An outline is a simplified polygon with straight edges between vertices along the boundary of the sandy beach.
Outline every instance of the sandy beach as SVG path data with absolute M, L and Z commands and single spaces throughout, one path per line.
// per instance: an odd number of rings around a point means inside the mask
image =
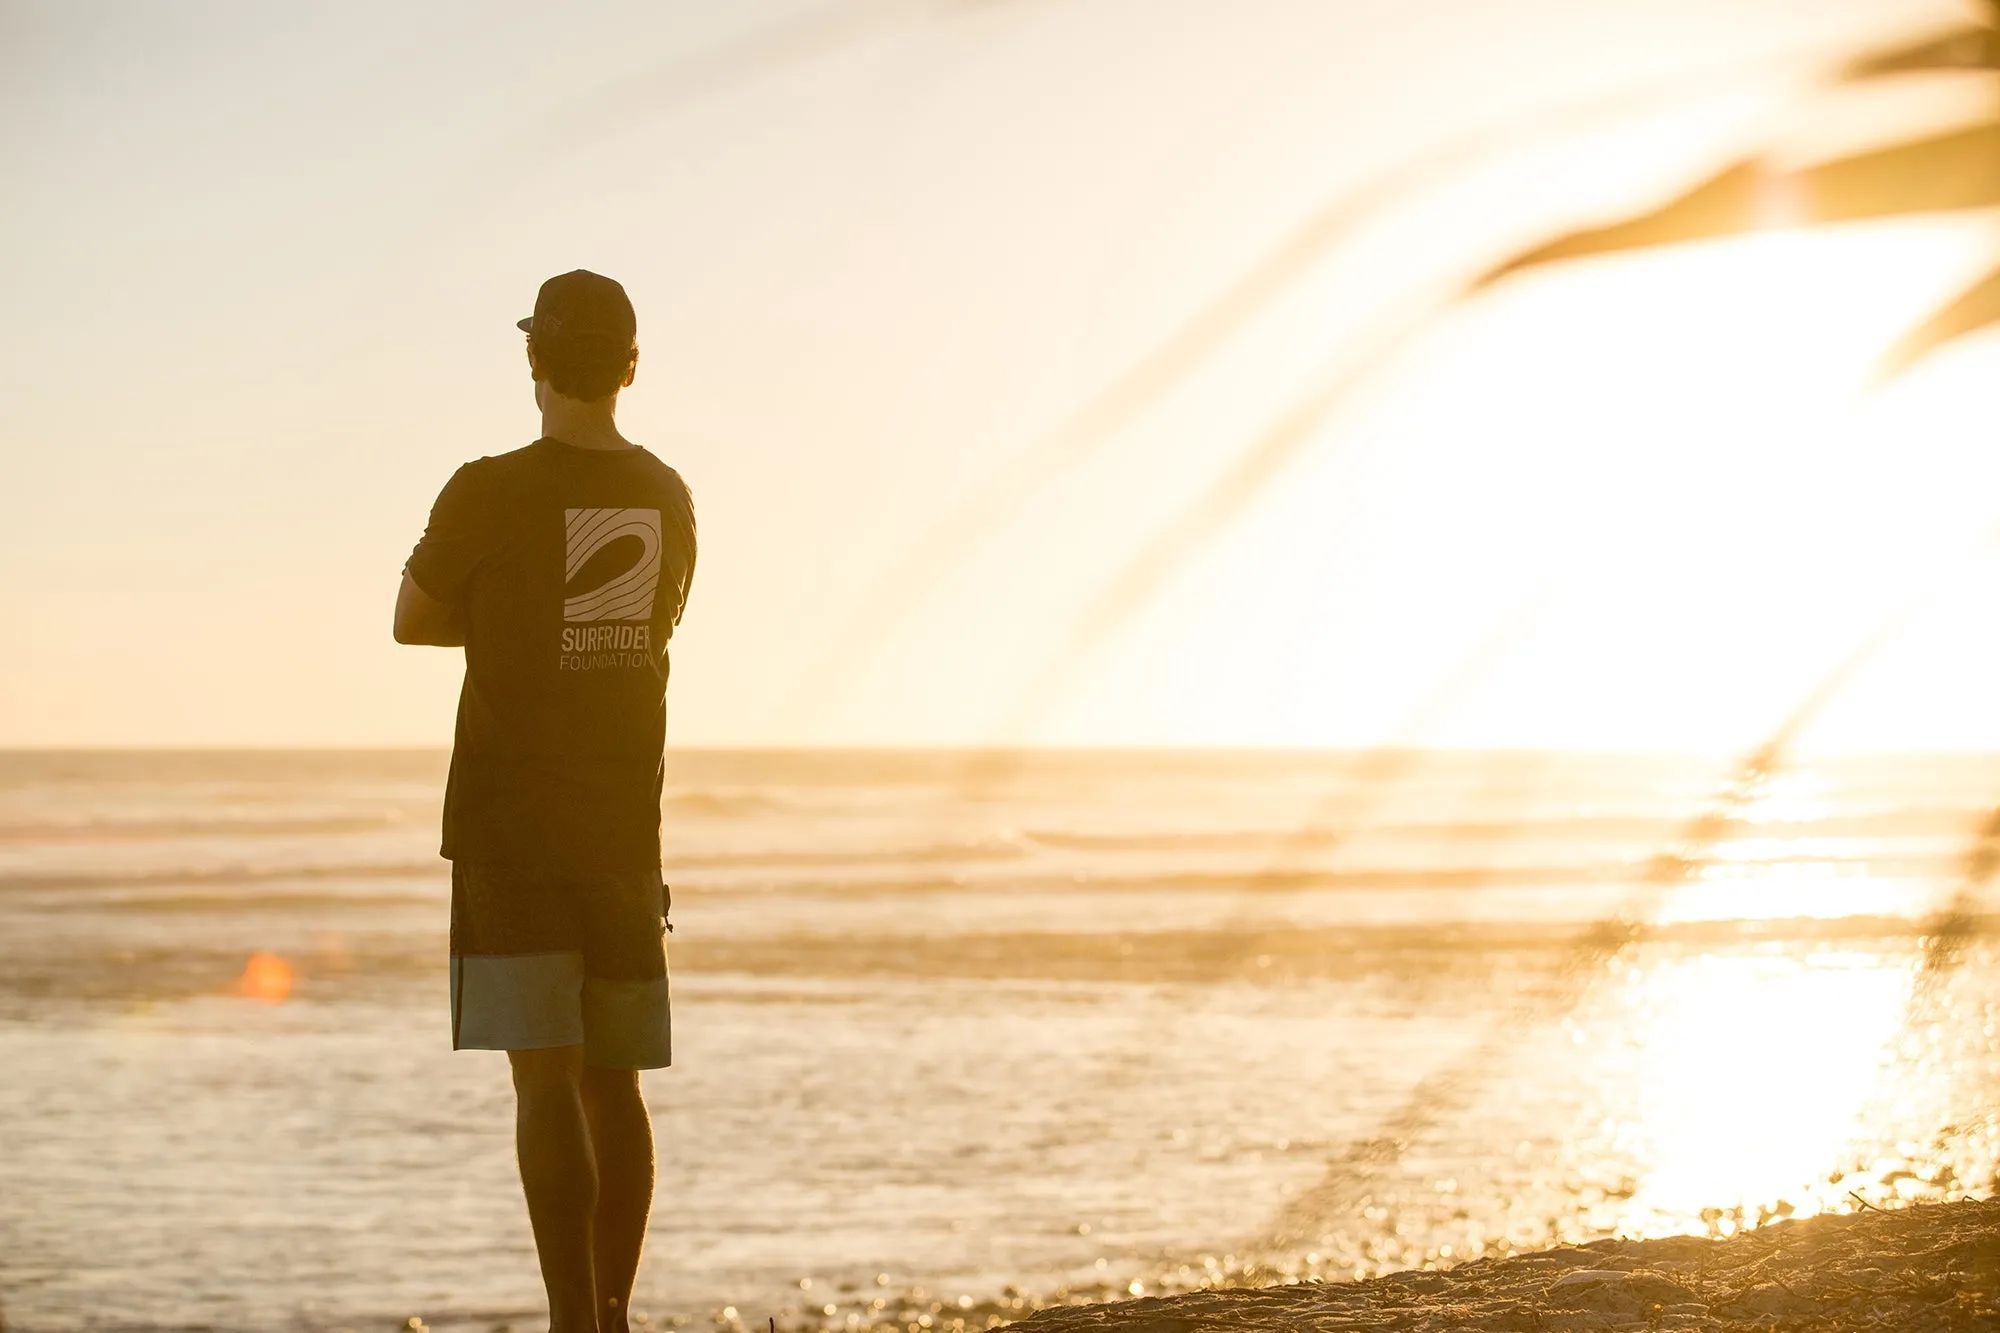
M 1859 1212 L 1777 1223 L 1724 1240 L 1678 1237 L 1645 1241 L 1611 1240 L 1467 1263 L 1446 1271 L 1408 1271 L 1365 1282 L 1333 1283 L 1295 1279 L 1263 1288 L 1190 1291 L 1166 1297 L 1047 1309 L 1013 1326 L 1034 1333 L 1211 1333 L 1289 1330 L 1395 1330 L 1418 1333 L 1476 1329 L 1528 1333 L 1610 1333 L 1614 1330 L 1869 1330 L 1884 1333 L 1935 1333 L 2000 1329 L 2000 1199 Z

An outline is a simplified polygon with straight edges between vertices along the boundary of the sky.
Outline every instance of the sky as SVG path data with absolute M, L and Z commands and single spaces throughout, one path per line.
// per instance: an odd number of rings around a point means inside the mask
M 2000 456 L 1989 410 L 2000 339 L 1970 338 L 1884 386 L 1869 367 L 1900 332 L 1994 261 L 2000 219 L 1980 213 L 1758 236 L 1532 271 L 1468 297 L 1467 280 L 1523 245 L 1671 194 L 1741 152 L 1989 110 L 1991 84 L 1942 79 L 1829 109 L 1823 76 L 1844 54 L 1971 16 L 1949 0 L 1369 0 L 1221 5 L 1147 0 L 861 0 L 848 4 L 0 4 L 0 241 L 13 261 L 0 271 L 0 746 L 431 745 L 449 741 L 459 654 L 397 647 L 387 633 L 398 570 L 451 470 L 539 433 L 515 321 L 544 277 L 582 265 L 620 278 L 639 309 L 640 377 L 620 403 L 621 428 L 683 472 L 697 500 L 703 557 L 673 653 L 671 744 L 1468 745 L 1723 749 L 1756 743 L 1838 672 L 1807 741 L 1832 748 L 2000 747 Z M 1206 315 L 1315 217 L 1321 245 L 1219 323 Z

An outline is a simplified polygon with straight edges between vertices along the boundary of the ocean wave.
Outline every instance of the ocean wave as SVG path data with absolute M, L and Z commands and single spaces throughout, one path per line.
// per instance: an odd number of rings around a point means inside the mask
M 414 821 L 393 813 L 358 816 L 296 817 L 269 818 L 222 816 L 183 818 L 121 818 L 0 822 L 0 844 L 22 844 L 232 838 L 335 836 L 413 827 Z M 433 816 L 426 810 L 425 820 Z
M 784 848 L 762 851 L 706 851 L 668 852 L 668 867 L 683 872 L 705 869 L 798 867 L 802 869 L 864 865 L 923 865 L 995 862 L 1021 859 L 1027 852 L 1020 844 L 1001 840 L 882 848 L 844 849 Z
M 714 891 L 790 892 L 811 895 L 947 894 L 967 891 L 1029 893 L 1204 893 L 1279 894 L 1318 891 L 1475 891 L 1483 889 L 1583 889 L 1634 884 L 1658 874 L 1658 857 L 1634 857 L 1603 860 L 1505 865 L 1286 867 L 1229 866 L 1180 870 L 1111 871 L 1084 867 L 989 875 L 969 872 L 943 876 L 885 861 L 881 877 L 705 880 L 689 872 L 694 863 L 668 863 L 668 874 L 677 886 Z M 1681 866 L 1682 877 L 1692 880 L 1710 866 L 1733 875 L 1752 868 L 1760 876 L 1780 867 L 1788 875 L 1810 870 L 1843 885 L 1863 876 L 1902 881 L 1940 879 L 1956 870 L 1956 858 L 1944 855 L 1875 856 L 1850 861 L 1824 858 L 1768 859 L 1747 863 L 1689 857 Z
M 433 859 L 422 862 L 364 862 L 314 865 L 179 867 L 134 872 L 92 869 L 51 872 L 20 872 L 0 874 L 0 892 L 45 892 L 138 889 L 184 885 L 247 885 L 299 880 L 362 879 L 435 879 L 448 875 L 448 863 Z
M 1025 841 L 1050 848 L 1085 851 L 1216 851 L 1330 847 L 1357 840 L 1403 840 L 1457 843 L 1545 841 L 1591 844 L 1654 844 L 1670 840 L 1687 823 L 1686 811 L 1676 810 L 1653 814 L 1553 815 L 1456 820 L 1388 819 L 1309 825 L 1293 828 L 1257 827 L 1225 829 L 1081 830 L 1030 828 L 1020 834 Z M 1737 819 L 1725 825 L 1733 836 L 1764 838 L 1888 838 L 1962 835 L 1990 812 L 1988 805 L 1938 805 L 1852 812 L 1799 819 Z
M 676 947 L 675 966 L 690 972 L 825 976 L 898 975 L 917 977 L 1175 982 L 1260 981 L 1369 977 L 1391 987 L 1424 975 L 1449 976 L 1462 983 L 1480 967 L 1557 971 L 1596 927 L 1576 922 L 1523 923 L 1444 920 L 1411 924 L 1313 926 L 1258 924 L 1220 928 L 1104 931 L 997 931 L 908 935 L 796 934 L 758 938 L 692 939 Z M 1773 943 L 1851 945 L 1882 940 L 1906 951 L 1925 930 L 1924 922 L 1896 916 L 1687 921 L 1660 925 L 1633 924 L 1646 946 L 1700 952 L 1732 948 L 1759 948 Z M 1969 924 L 1968 935 L 2000 935 L 2000 915 L 1986 915 Z
M 1290 893 L 1314 891 L 1474 891 L 1482 889 L 1579 888 L 1633 883 L 1658 873 L 1658 857 L 1630 854 L 1557 860 L 1539 858 L 1510 863 L 1279 864 L 1131 865 L 1028 861 L 1020 849 L 1000 842 L 880 850 L 667 853 L 664 872 L 678 887 L 715 892 L 788 892 L 812 895 L 979 892 L 1056 893 Z M 137 869 L 105 867 L 0 872 L 0 893 L 92 892 L 192 885 L 235 886 L 304 881 L 412 879 L 435 880 L 449 876 L 449 862 L 430 858 L 192 865 Z M 1901 880 L 1946 879 L 1958 869 L 1956 845 L 1941 842 L 1933 849 L 1868 849 L 1852 855 L 1831 854 L 1818 844 L 1790 856 L 1777 846 L 1751 858 L 1711 854 L 1687 859 L 1680 875 L 1823 875 L 1831 882 L 1850 883 L 1858 877 Z
M 663 813 L 674 812 L 720 819 L 739 819 L 778 812 L 788 808 L 788 803 L 762 791 L 742 790 L 668 789 L 662 796 Z

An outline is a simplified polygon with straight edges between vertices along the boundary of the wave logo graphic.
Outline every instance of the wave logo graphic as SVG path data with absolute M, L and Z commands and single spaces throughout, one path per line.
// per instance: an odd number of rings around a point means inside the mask
M 647 508 L 565 509 L 566 539 L 564 622 L 651 620 L 658 585 L 662 547 L 660 510 Z

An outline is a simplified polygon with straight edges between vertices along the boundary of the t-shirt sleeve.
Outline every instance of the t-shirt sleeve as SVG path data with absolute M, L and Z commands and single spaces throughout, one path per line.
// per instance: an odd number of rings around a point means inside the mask
M 678 624 L 685 610 L 694 572 L 697 550 L 696 532 L 692 500 L 690 495 L 686 502 L 686 523 L 684 534 L 685 565 L 681 571 L 679 593 L 679 602 L 675 615 L 675 623 Z
M 682 619 L 691 586 L 697 551 L 696 532 L 692 497 L 684 481 L 675 473 L 677 496 L 674 511 L 679 561 L 669 574 L 675 599 L 673 613 L 666 627 L 669 637 Z
M 408 575 L 426 595 L 449 606 L 463 603 L 470 580 L 481 563 L 493 553 L 494 516 L 492 502 L 480 480 L 475 462 L 459 467 L 435 500 L 424 534 L 404 567 Z

